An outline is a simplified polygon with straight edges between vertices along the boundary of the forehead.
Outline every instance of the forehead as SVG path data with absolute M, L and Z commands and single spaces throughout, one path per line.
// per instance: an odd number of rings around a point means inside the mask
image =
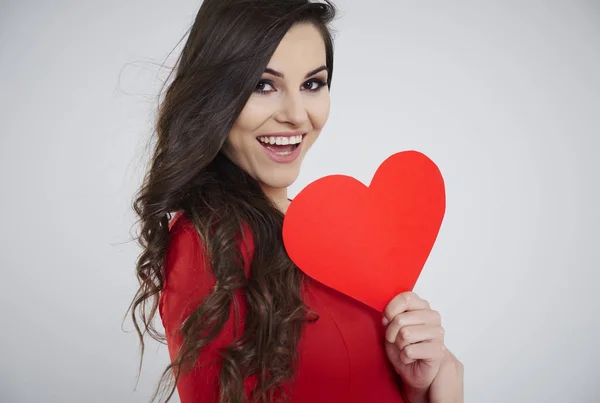
M 281 41 L 269 62 L 268 67 L 282 72 L 286 74 L 292 74 L 296 73 L 304 75 L 307 71 L 326 64 L 326 50 L 323 38 L 319 30 L 311 23 L 301 23 L 291 27 Z

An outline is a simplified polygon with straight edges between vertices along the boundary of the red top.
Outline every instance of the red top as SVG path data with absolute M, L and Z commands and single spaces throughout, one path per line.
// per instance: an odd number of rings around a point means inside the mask
M 292 403 L 346 402 L 351 403 L 378 402 L 403 403 L 399 386 L 399 379 L 387 359 L 383 346 L 384 328 L 381 322 L 381 313 L 361 303 L 311 279 L 302 295 L 309 309 L 319 314 L 317 322 L 305 324 L 299 345 L 299 363 L 295 382 L 291 390 Z M 200 240 L 190 220 L 184 215 L 178 214 L 170 225 L 170 238 L 165 260 L 165 280 L 163 290 L 160 296 L 159 311 L 164 326 L 170 356 L 173 361 L 182 342 L 179 330 L 182 323 L 211 291 L 215 283 L 211 270 L 204 264 Z M 182 373 L 178 385 L 178 391 L 182 403 L 218 403 L 218 382 L 220 371 L 218 349 L 225 347 L 233 340 L 234 318 L 232 314 L 220 334 L 199 355 L 199 361 L 210 364 L 195 367 L 192 371 Z M 244 297 L 241 291 L 237 295 L 241 311 L 239 329 L 243 332 L 243 319 L 246 309 Z M 249 245 L 241 250 L 247 263 L 253 252 L 252 237 L 247 237 Z M 256 378 L 249 378 L 245 384 L 248 393 L 255 384 Z M 247 275 L 250 267 L 245 267 Z

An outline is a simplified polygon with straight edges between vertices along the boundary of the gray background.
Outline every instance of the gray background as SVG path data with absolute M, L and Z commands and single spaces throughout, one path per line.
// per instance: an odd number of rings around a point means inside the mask
M 438 240 L 415 290 L 442 313 L 448 345 L 466 365 L 466 401 L 480 403 L 529 402 L 600 402 L 600 323 L 597 303 L 600 208 L 600 1 L 487 1 L 419 2 L 391 0 L 339 0 L 340 18 L 336 21 L 337 49 L 330 120 L 308 158 L 291 195 L 316 178 L 331 173 L 348 173 L 368 184 L 378 164 L 397 150 L 418 149 L 437 162 L 447 182 L 448 210 Z M 137 336 L 121 331 L 121 319 L 135 290 L 134 265 L 139 249 L 130 239 L 134 218 L 130 210 L 131 196 L 140 183 L 157 91 L 168 70 L 158 67 L 192 22 L 200 1 L 5 1 L 0 1 L 0 175 L 4 216 L 0 231 L 0 402 L 146 402 L 168 358 L 165 347 L 150 342 L 139 387 L 134 393 L 138 353 Z

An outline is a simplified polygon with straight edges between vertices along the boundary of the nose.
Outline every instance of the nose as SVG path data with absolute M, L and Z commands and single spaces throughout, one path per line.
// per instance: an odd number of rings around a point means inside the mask
M 290 123 L 296 126 L 302 126 L 308 119 L 308 113 L 300 92 L 287 92 L 284 96 L 282 101 L 280 110 L 275 119 L 282 123 Z

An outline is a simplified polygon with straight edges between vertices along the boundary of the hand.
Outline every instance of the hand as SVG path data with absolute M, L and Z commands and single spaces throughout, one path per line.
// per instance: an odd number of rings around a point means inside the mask
M 411 402 L 415 403 L 419 401 L 435 403 L 462 401 L 462 365 L 444 346 L 444 331 L 441 325 L 441 318 L 438 312 L 431 310 L 428 302 L 420 298 L 415 293 L 407 292 L 398 295 L 385 307 L 383 322 L 387 328 L 385 334 L 385 348 L 387 356 L 396 371 L 402 379 L 404 390 Z

